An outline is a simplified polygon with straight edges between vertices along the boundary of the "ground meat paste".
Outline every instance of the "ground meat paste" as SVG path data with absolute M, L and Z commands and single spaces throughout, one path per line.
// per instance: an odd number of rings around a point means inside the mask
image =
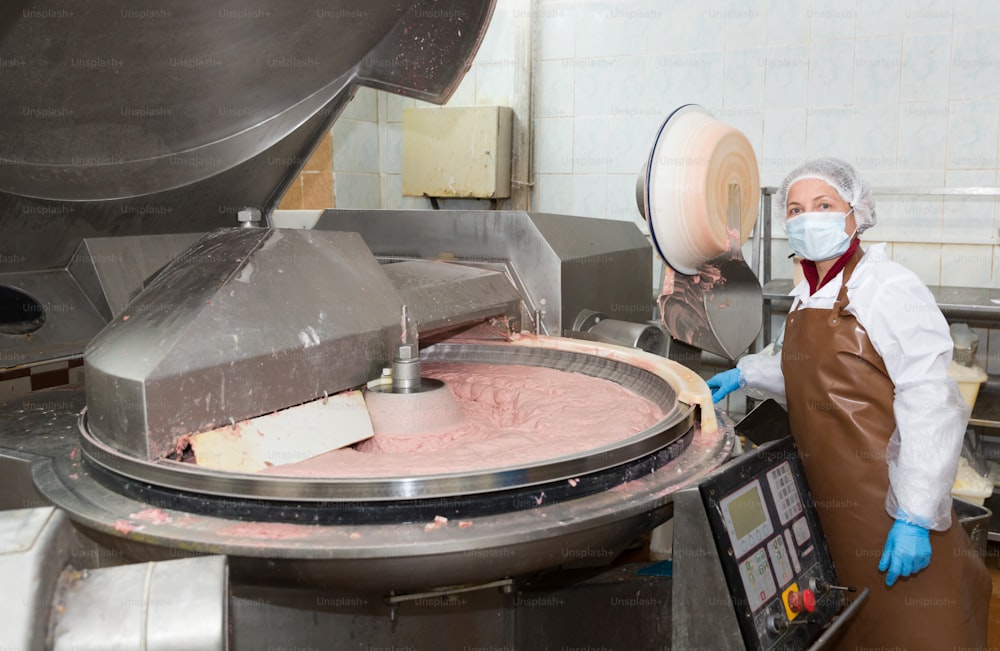
M 423 376 L 443 380 L 456 399 L 461 415 L 457 425 L 451 417 L 447 425 L 436 428 L 433 414 L 426 415 L 427 430 L 415 435 L 393 436 L 375 430 L 375 436 L 352 447 L 335 450 L 297 463 L 271 467 L 262 473 L 303 477 L 377 477 L 433 475 L 520 466 L 600 448 L 647 429 L 664 417 L 661 407 L 611 381 L 576 373 L 535 366 L 428 362 L 423 365 Z

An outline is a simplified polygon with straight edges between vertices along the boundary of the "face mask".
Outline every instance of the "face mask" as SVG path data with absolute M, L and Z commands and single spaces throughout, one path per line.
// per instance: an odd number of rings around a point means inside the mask
M 845 232 L 845 228 L 847 213 L 811 212 L 797 215 L 787 221 L 787 231 L 789 244 L 795 253 L 806 260 L 821 261 L 839 257 L 847 250 L 853 237 Z

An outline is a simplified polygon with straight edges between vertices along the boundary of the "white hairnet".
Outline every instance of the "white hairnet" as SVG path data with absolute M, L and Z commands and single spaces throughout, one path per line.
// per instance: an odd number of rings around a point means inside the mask
M 853 208 L 858 231 L 862 232 L 875 225 L 876 221 L 875 205 L 871 193 L 870 187 L 850 164 L 835 158 L 822 158 L 805 163 L 794 170 L 784 179 L 777 193 L 777 207 L 780 212 L 779 217 L 783 226 L 787 218 L 787 199 L 789 190 L 794 183 L 802 179 L 810 178 L 822 180 L 835 189 L 843 200 Z

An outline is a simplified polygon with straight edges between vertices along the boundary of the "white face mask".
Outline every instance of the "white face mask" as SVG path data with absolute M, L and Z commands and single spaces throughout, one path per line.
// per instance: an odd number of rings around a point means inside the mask
M 846 218 L 853 209 L 847 213 L 819 212 L 802 213 L 787 220 L 787 231 L 789 244 L 795 253 L 806 260 L 821 261 L 839 257 L 847 250 L 853 237 L 845 232 Z

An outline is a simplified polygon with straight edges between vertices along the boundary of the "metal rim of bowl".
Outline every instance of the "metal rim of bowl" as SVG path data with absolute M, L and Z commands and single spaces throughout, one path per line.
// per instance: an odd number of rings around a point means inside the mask
M 127 455 L 97 439 L 88 430 L 85 409 L 78 419 L 81 450 L 86 460 L 121 476 L 160 487 L 209 495 L 279 501 L 383 501 L 436 498 L 487 493 L 531 486 L 577 477 L 621 465 L 659 451 L 691 430 L 695 423 L 695 407 L 676 401 L 676 392 L 667 381 L 647 370 L 616 360 L 590 354 L 544 348 L 466 344 L 437 344 L 421 352 L 425 361 L 462 362 L 543 366 L 560 370 L 573 371 L 612 381 L 652 400 L 672 400 L 672 406 L 657 424 L 614 444 L 520 467 L 502 467 L 470 472 L 404 477 L 340 478 L 284 477 L 221 472 L 172 461 L 152 462 Z

